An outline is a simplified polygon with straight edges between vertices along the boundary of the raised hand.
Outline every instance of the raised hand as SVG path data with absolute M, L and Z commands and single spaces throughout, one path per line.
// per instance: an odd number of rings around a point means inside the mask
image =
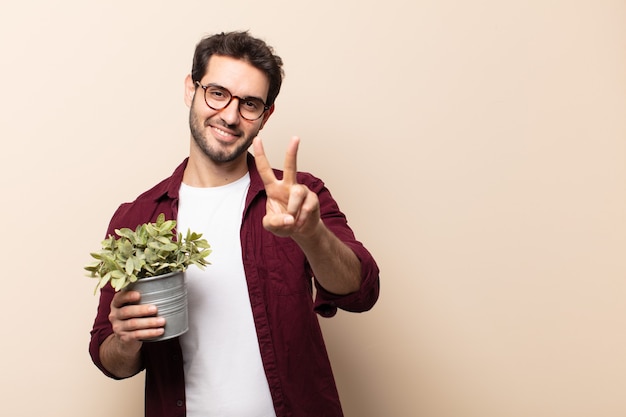
M 257 168 L 263 181 L 267 196 L 266 213 L 263 219 L 263 226 L 269 231 L 279 236 L 285 237 L 302 238 L 312 235 L 320 224 L 320 210 L 318 197 L 304 185 L 297 183 L 296 175 L 297 171 L 297 154 L 300 141 L 298 137 L 292 137 L 286 152 L 282 180 L 277 179 L 265 154 L 261 138 L 254 138 L 253 146 Z
M 302 249 L 314 272 L 316 279 L 326 290 L 336 294 L 346 294 L 359 290 L 361 281 L 361 267 L 360 262 L 352 250 L 337 238 L 323 223 L 320 216 L 320 205 L 318 196 L 304 185 L 297 183 L 296 175 L 297 169 L 296 165 L 299 137 L 293 137 L 288 146 L 285 159 L 283 180 L 277 179 L 265 155 L 262 143 L 258 137 L 254 139 L 253 146 L 257 167 L 265 187 L 267 196 L 266 213 L 263 219 L 263 226 L 271 232 L 279 236 L 290 236 Z

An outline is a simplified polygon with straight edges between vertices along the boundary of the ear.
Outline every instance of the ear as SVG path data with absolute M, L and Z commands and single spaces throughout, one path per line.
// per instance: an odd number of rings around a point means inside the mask
M 269 118 L 274 111 L 275 109 L 275 104 L 272 104 L 268 110 L 264 113 L 262 120 L 261 126 L 260 126 L 259 130 L 262 129 Z
M 195 93 L 197 89 L 196 86 L 193 81 L 190 74 L 188 74 L 185 79 L 184 86 L 184 101 L 187 106 L 187 107 L 191 107 Z

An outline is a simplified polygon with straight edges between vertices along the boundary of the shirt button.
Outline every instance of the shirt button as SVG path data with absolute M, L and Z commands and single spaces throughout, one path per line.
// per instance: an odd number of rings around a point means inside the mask
M 176 404 L 177 404 L 178 407 L 182 407 L 183 405 L 183 401 L 181 400 L 177 400 Z

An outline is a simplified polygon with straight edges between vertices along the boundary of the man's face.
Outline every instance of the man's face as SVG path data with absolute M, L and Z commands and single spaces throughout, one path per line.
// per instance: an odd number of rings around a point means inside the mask
M 246 153 L 252 142 L 271 114 L 273 108 L 266 111 L 258 120 L 250 121 L 243 118 L 238 111 L 239 101 L 236 97 L 224 108 L 220 110 L 214 110 L 207 105 L 204 99 L 204 90 L 194 85 L 189 76 L 186 81 L 186 101 L 191 110 L 189 119 L 191 134 L 198 149 L 214 163 L 228 163 L 236 160 Z M 210 58 L 205 76 L 199 82 L 204 85 L 215 85 L 227 89 L 233 96 L 246 97 L 255 97 L 265 101 L 267 97 L 269 86 L 269 80 L 265 74 L 244 61 L 228 57 L 215 55 Z

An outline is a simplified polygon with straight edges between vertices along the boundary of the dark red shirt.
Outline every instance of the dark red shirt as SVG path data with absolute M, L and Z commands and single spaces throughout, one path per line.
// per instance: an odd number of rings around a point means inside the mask
M 355 252 L 361 262 L 362 283 L 359 291 L 342 297 L 327 292 L 314 280 L 313 273 L 302 251 L 292 239 L 277 237 L 263 228 L 262 219 L 265 214 L 266 197 L 264 187 L 252 156 L 247 155 L 251 183 L 246 200 L 241 229 L 242 257 L 262 360 L 277 417 L 339 417 L 343 415 L 334 379 L 316 313 L 326 317 L 334 316 L 338 308 L 354 312 L 368 311 L 376 302 L 379 292 L 379 270 L 372 256 L 354 236 L 337 204 L 322 181 L 307 173 L 298 173 L 297 179 L 318 195 L 322 219 L 327 227 Z M 178 338 L 165 341 L 144 344 L 142 348 L 143 367 L 146 371 L 145 412 L 146 417 L 166 417 L 185 416 L 185 389 L 182 353 Z M 107 236 L 122 227 L 134 228 L 141 223 L 154 221 L 161 212 L 169 219 L 176 219 L 179 191 L 187 161 L 186 159 L 171 176 L 137 198 L 134 202 L 122 204 L 115 213 L 109 225 Z M 109 284 L 101 292 L 97 314 L 91 333 L 90 354 L 95 364 L 108 376 L 116 378 L 103 367 L 99 354 L 99 345 L 113 332 L 108 317 L 114 292 Z M 275 170 L 277 178 L 282 178 L 282 171 Z M 317 288 L 313 300 L 313 284 Z

